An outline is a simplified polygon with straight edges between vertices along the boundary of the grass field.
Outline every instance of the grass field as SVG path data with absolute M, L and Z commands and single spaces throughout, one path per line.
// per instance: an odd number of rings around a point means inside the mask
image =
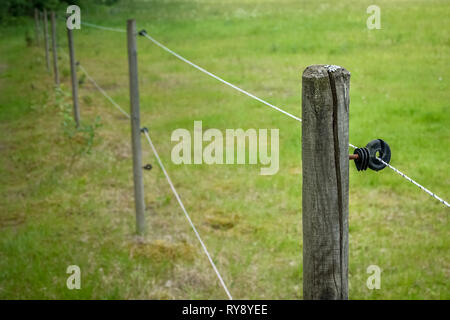
M 154 170 L 144 172 L 148 231 L 145 237 L 136 237 L 135 228 L 129 122 L 79 72 L 81 112 L 84 132 L 70 129 L 70 72 L 67 58 L 61 54 L 59 63 L 62 80 L 61 90 L 54 89 L 52 74 L 46 71 L 43 47 L 27 46 L 25 34 L 34 35 L 32 19 L 0 28 L 0 299 L 225 299 L 225 295 L 152 154 L 143 139 L 144 163 L 152 163 Z M 374 138 L 386 139 L 393 152 L 391 163 L 445 199 L 450 199 L 449 157 L 450 137 L 449 1 L 441 0 L 376 1 L 381 10 L 382 30 L 368 30 L 366 9 L 373 1 L 219 1 L 131 1 L 128 6 L 82 8 L 82 20 L 123 29 L 127 18 L 136 18 L 138 26 L 175 51 L 216 74 L 295 115 L 301 115 L 301 73 L 309 64 L 340 64 L 351 72 L 350 142 L 361 147 Z M 144 38 L 138 38 L 141 116 L 187 208 L 235 299 L 302 299 L 301 154 L 301 128 L 299 123 L 217 82 L 164 52 Z M 351 299 L 450 299 L 450 251 L 448 209 L 390 170 L 359 172 L 350 164 L 350 202 L 349 295 Z M 175 165 L 170 161 L 172 131 L 180 127 L 192 131 L 194 120 L 202 120 L 204 128 L 280 128 L 280 171 L 274 176 L 260 176 L 258 165 Z M 84 27 L 74 32 L 77 58 L 97 82 L 125 109 L 129 108 L 126 35 Z M 66 268 L 75 263 L 82 271 L 81 290 L 66 289 Z M 381 290 L 368 290 L 366 268 L 374 263 L 382 268 Z M 67 42 L 63 22 L 59 21 L 59 46 L 66 52 Z

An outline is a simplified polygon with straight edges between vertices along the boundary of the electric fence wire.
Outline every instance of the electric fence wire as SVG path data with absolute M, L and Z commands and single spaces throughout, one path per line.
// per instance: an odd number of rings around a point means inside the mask
M 192 62 L 173 51 L 159 42 L 149 35 L 143 30 L 141 34 L 156 45 L 174 56 L 184 62 L 190 65 L 200 71 L 246 95 L 276 110 L 302 123 L 302 119 L 291 114 L 250 93 L 226 81 Z M 391 165 L 378 158 L 377 159 L 383 163 L 392 170 L 408 181 L 412 183 L 418 187 L 423 191 L 446 206 L 450 207 L 449 203 L 414 180 Z M 92 24 L 83 23 L 89 26 L 96 28 L 101 29 L 119 32 L 127 32 L 122 29 L 117 29 L 104 27 Z M 349 142 L 349 146 L 355 149 L 358 148 Z
M 229 299 L 232 300 L 232 297 L 223 279 L 215 265 L 206 247 L 199 234 L 188 213 L 184 206 L 184 205 L 168 174 L 159 156 L 157 151 L 152 142 L 147 130 L 144 130 L 144 133 L 153 152 L 167 180 L 177 200 L 185 215 L 204 251 L 221 284 L 225 291 Z
M 143 32 L 142 35 L 164 50 L 168 52 L 184 62 L 190 65 L 200 71 L 227 85 L 236 90 L 274 109 L 300 122 L 302 121 L 300 118 L 278 107 L 273 105 L 266 101 L 236 86 L 214 74 L 197 65 L 178 54 L 165 46 L 153 38 L 145 32 Z M 104 27 L 84 22 L 85 25 L 100 29 L 113 31 L 120 32 L 127 32 L 122 29 L 117 29 Z
M 375 158 L 385 165 L 405 179 L 410 182 L 417 186 L 420 189 L 429 195 L 443 204 L 448 207 L 450 207 L 450 204 L 437 195 L 408 176 L 385 161 L 378 157 Z M 350 145 L 352 148 L 357 149 L 357 147 L 351 144 Z
M 116 32 L 125 33 L 126 31 L 126 30 L 114 28 L 106 27 L 93 24 L 81 21 L 81 24 L 84 25 L 95 28 L 108 31 L 112 31 Z
M 450 204 L 431 191 L 409 177 L 405 174 L 388 163 L 377 157 L 377 161 L 378 160 L 391 169 L 405 179 L 415 185 L 423 191 L 443 204 L 448 207 L 450 207 Z
M 227 85 L 236 90 L 274 109 L 302 123 L 302 119 L 280 108 L 275 106 L 264 100 L 234 85 L 214 74 L 197 65 L 181 56 L 168 48 L 150 36 L 146 32 L 142 32 L 143 36 L 145 37 L 164 50 L 168 52 L 184 62 L 190 65 L 200 71 Z
M 106 91 L 101 88 L 98 84 L 89 74 L 84 67 L 80 64 L 78 64 L 78 66 L 83 73 L 85 74 L 88 79 L 104 96 L 121 112 L 128 118 L 130 118 L 130 115 L 107 94 Z

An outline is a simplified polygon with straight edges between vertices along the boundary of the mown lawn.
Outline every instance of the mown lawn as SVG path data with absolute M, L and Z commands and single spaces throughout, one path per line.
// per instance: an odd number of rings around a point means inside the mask
M 148 231 L 145 237 L 135 237 L 135 227 L 129 122 L 79 72 L 81 113 L 86 133 L 73 131 L 70 120 L 70 71 L 66 56 L 60 55 L 61 90 L 54 89 L 52 74 L 46 71 L 43 47 L 26 46 L 25 34 L 34 35 L 32 20 L 0 28 L 0 299 L 36 299 L 222 299 L 226 297 L 151 152 L 143 139 L 144 163 L 151 163 L 155 169 L 144 172 Z M 441 0 L 380 1 L 382 30 L 366 29 L 366 9 L 372 1 L 202 1 L 131 1 L 128 6 L 82 8 L 82 20 L 123 29 L 127 18 L 136 18 L 138 27 L 190 60 L 295 115 L 301 115 L 301 73 L 309 64 L 338 64 L 351 71 L 350 143 L 361 146 L 378 137 L 390 143 L 393 154 L 391 163 L 445 199 L 450 199 L 449 156 L 450 139 L 449 78 L 449 1 Z M 301 129 L 299 123 L 223 85 L 169 55 L 144 38 L 138 40 L 142 124 L 148 127 L 154 142 L 188 210 L 235 299 L 302 299 L 301 152 Z M 350 208 L 349 295 L 351 299 L 450 299 L 449 210 L 390 170 L 359 172 L 350 164 Z M 259 165 L 175 165 L 170 161 L 172 131 L 180 127 L 193 131 L 194 120 L 203 120 L 203 128 L 257 128 L 280 128 L 280 171 L 274 176 L 259 176 Z M 129 109 L 126 35 L 84 27 L 74 32 L 77 58 L 94 78 L 124 109 Z M 81 290 L 66 289 L 66 267 L 75 263 L 82 271 Z M 382 267 L 381 290 L 368 290 L 366 267 L 374 264 Z M 67 51 L 67 42 L 63 21 L 58 21 L 60 51 Z

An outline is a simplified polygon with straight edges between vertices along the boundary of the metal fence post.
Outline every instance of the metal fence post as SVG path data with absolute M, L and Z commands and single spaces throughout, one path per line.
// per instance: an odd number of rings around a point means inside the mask
M 44 26 L 44 35 L 45 49 L 46 63 L 47 71 L 51 72 L 50 71 L 50 67 L 49 50 L 49 46 L 48 27 L 48 17 L 46 9 L 44 8 L 43 16 Z
M 303 245 L 303 291 L 304 299 L 348 299 L 348 220 L 349 174 L 348 135 L 349 95 L 350 73 L 341 67 L 335 66 L 313 65 L 305 69 L 302 78 L 302 158 L 303 174 L 302 197 Z
M 130 102 L 130 112 L 132 137 L 133 170 L 134 182 L 135 207 L 136 211 L 136 229 L 138 234 L 142 234 L 145 233 L 145 208 L 143 186 L 142 163 L 141 140 L 140 115 L 139 93 L 138 84 L 137 50 L 136 45 L 136 25 L 135 20 L 127 20 L 127 36 L 128 52 L 129 74 Z
M 59 78 L 58 65 L 57 47 L 56 42 L 56 24 L 55 13 L 53 10 L 51 13 L 51 17 L 52 37 L 52 43 L 53 61 L 54 77 L 56 86 L 59 86 L 60 82 Z
M 80 114 L 78 100 L 78 86 L 76 68 L 75 53 L 74 49 L 73 36 L 73 31 L 69 28 L 67 28 L 68 41 L 70 61 L 71 76 L 72 90 L 73 110 L 74 114 L 74 118 L 77 128 L 80 124 Z

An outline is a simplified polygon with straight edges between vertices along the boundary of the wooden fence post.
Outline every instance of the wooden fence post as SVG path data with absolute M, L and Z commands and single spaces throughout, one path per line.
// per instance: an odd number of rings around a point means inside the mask
M 40 46 L 40 35 L 39 28 L 40 30 L 39 21 L 39 10 L 36 8 L 35 7 L 34 13 L 35 23 L 36 41 L 37 46 Z
M 52 43 L 53 61 L 54 77 L 56 86 L 59 86 L 60 82 L 59 80 L 58 63 L 57 47 L 56 40 L 56 24 L 55 13 L 53 10 L 51 13 L 51 17 L 52 37 Z
M 127 37 L 128 51 L 129 73 L 130 103 L 130 111 L 132 138 L 133 169 L 134 183 L 135 206 L 136 212 L 136 229 L 138 234 L 142 234 L 145 233 L 145 208 L 143 186 L 143 177 L 141 143 L 140 112 L 138 80 L 137 54 L 136 41 L 136 34 L 137 36 L 135 20 L 131 19 L 127 21 Z
M 348 237 L 349 157 L 348 153 L 349 141 L 348 135 L 349 95 L 350 73 L 341 67 L 335 66 L 314 65 L 306 68 L 302 77 L 302 158 L 303 174 L 302 197 L 303 245 L 303 291 L 304 299 L 348 299 Z
M 77 128 L 80 124 L 80 114 L 78 100 L 78 86 L 76 68 L 75 54 L 74 50 L 73 37 L 73 31 L 69 28 L 65 27 L 67 28 L 68 41 L 70 61 L 71 76 L 73 105 L 74 118 Z
M 43 15 L 44 25 L 44 37 L 45 47 L 46 65 L 47 69 L 50 73 L 50 67 L 49 50 L 49 46 L 48 27 L 48 21 L 47 12 L 45 8 L 44 9 Z

